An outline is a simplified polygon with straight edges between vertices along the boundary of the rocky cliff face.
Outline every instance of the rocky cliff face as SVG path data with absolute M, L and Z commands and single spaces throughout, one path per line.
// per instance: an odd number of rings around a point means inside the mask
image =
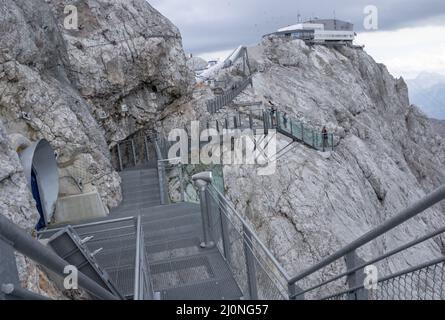
M 445 138 L 445 120 L 442 120 L 430 119 L 431 125 L 433 129 L 434 130 L 441 136 L 444 138 Z
M 378 64 L 362 50 L 343 47 L 338 49 L 321 46 L 309 47 L 299 40 L 287 41 L 271 38 L 248 50 L 257 72 L 254 78 L 254 89 L 246 92 L 239 100 L 271 102 L 282 110 L 319 130 L 325 125 L 338 136 L 336 152 L 320 153 L 298 144 L 278 163 L 277 173 L 264 177 L 256 176 L 250 167 L 225 167 L 226 192 L 241 211 L 245 212 L 268 245 L 292 275 L 302 270 L 373 228 L 445 182 L 445 143 L 431 127 L 425 115 L 409 103 L 407 88 L 403 79 L 394 79 L 383 65 Z M 445 204 L 431 210 L 381 239 L 373 246 L 367 246 L 359 254 L 361 258 L 375 257 L 412 239 L 445 224 Z M 422 245 L 379 266 L 381 275 L 389 273 L 441 255 L 444 251 L 443 239 L 437 239 L 432 243 Z M 313 281 L 327 276 L 341 267 L 335 266 L 316 276 Z
M 143 127 L 150 127 L 166 107 L 189 100 L 194 75 L 187 67 L 179 31 L 174 25 L 143 0 L 72 1 L 64 0 L 0 0 L 0 192 L 0 211 L 25 228 L 32 228 L 37 221 L 35 205 L 27 188 L 20 163 L 12 139 L 25 139 L 32 141 L 46 138 L 57 152 L 61 178 L 60 195 L 76 194 L 80 192 L 73 181 L 80 178 L 89 190 L 96 189 L 100 194 L 106 207 L 116 206 L 120 200 L 120 178 L 111 166 L 110 147 Z M 68 13 L 64 12 L 67 5 L 76 5 L 79 25 L 77 30 L 66 29 L 64 23 Z M 22 263 L 22 272 L 29 265 Z
M 187 67 L 179 32 L 175 26 L 155 10 L 145 1 L 79 1 L 75 3 L 78 10 L 79 30 L 68 30 L 64 28 L 65 14 L 64 9 L 72 1 L 23 1 L 1 1 L 1 40 L 2 52 L 0 58 L 0 116 L 8 134 L 19 133 L 31 140 L 42 138 L 48 139 L 57 152 L 62 177 L 61 194 L 70 194 L 78 192 L 71 178 L 82 178 L 85 184 L 93 183 L 100 193 L 106 206 L 111 207 L 116 205 L 120 199 L 119 179 L 110 166 L 109 147 L 140 129 L 154 123 L 160 111 L 172 103 L 188 99 L 192 82 L 192 74 Z

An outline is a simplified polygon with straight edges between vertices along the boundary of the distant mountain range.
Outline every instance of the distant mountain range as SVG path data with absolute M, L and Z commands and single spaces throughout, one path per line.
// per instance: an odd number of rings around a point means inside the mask
M 445 120 L 445 76 L 439 74 L 423 72 L 417 78 L 407 81 L 411 103 L 416 105 L 422 109 L 428 116 L 432 118 Z

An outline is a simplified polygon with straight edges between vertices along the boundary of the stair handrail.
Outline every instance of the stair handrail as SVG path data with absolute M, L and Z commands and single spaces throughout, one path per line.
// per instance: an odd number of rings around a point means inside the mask
M 263 251 L 264 251 L 274 264 L 275 266 L 283 276 L 289 282 L 291 278 L 289 276 L 287 272 L 284 268 L 278 261 L 272 253 L 263 242 L 256 233 L 250 225 L 241 215 L 234 207 L 231 201 L 230 201 L 216 188 L 212 185 L 208 186 L 210 187 L 211 191 L 217 194 L 219 198 L 223 201 L 225 205 L 231 209 L 231 210 L 236 216 L 245 228 L 251 233 L 253 238 L 257 241 Z

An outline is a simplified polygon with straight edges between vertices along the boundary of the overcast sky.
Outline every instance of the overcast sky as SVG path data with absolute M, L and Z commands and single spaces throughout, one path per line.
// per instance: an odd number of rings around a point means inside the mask
M 366 45 L 366 50 L 379 62 L 385 63 L 394 75 L 411 78 L 423 71 L 445 73 L 445 0 L 333 0 L 329 1 L 313 0 L 303 1 L 289 0 L 148 0 L 152 5 L 179 27 L 183 37 L 185 51 L 208 58 L 224 56 L 228 50 L 232 50 L 241 44 L 250 45 L 260 41 L 262 35 L 272 32 L 281 27 L 296 23 L 299 13 L 303 20 L 311 17 L 330 18 L 334 17 L 354 23 L 359 36 L 356 43 Z M 364 30 L 363 23 L 365 15 L 363 11 L 367 5 L 375 5 L 379 11 L 379 30 L 371 32 Z

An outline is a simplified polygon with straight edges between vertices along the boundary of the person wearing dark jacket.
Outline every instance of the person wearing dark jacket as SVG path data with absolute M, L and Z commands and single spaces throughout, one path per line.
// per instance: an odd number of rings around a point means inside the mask
M 326 126 L 324 126 L 322 130 L 322 134 L 323 148 L 323 152 L 325 152 L 326 147 L 327 149 L 328 143 L 328 132 Z

